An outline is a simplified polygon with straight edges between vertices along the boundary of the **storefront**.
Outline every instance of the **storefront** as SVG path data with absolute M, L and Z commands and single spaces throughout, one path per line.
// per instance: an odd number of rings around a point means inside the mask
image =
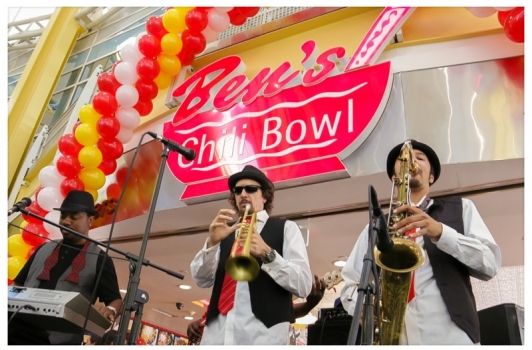
M 155 187 L 162 151 L 161 144 L 146 136 L 133 169 L 135 185 L 130 185 L 130 197 L 124 196 L 111 239 L 116 248 L 137 254 L 145 230 L 150 232 L 146 258 L 155 263 L 186 275 L 183 282 L 147 268 L 143 269 L 141 288 L 154 295 L 145 311 L 145 321 L 185 334 L 187 322 L 151 312 L 155 308 L 183 316 L 171 308 L 177 301 L 192 300 L 185 309 L 197 319 L 205 312 L 201 301 L 210 297 L 210 290 L 198 289 L 188 274 L 189 264 L 206 239 L 208 226 L 220 208 L 228 208 L 226 177 L 251 163 L 263 169 L 276 185 L 273 215 L 291 219 L 299 224 L 306 240 L 312 272 L 320 276 L 338 268 L 332 263 L 348 256 L 358 236 L 368 221 L 368 185 L 374 186 L 384 210 L 389 204 L 391 185 L 385 171 L 386 156 L 391 148 L 408 138 L 431 144 L 442 162 L 442 177 L 431 189 L 431 196 L 462 195 L 473 200 L 502 250 L 503 266 L 514 271 L 515 293 L 487 301 L 493 295 L 477 296 L 486 307 L 503 302 L 523 302 L 522 268 L 524 264 L 524 99 L 523 88 L 524 46 L 508 40 L 496 18 L 477 18 L 464 8 L 418 8 L 408 16 L 394 40 L 367 68 L 351 69 L 360 44 L 371 25 L 382 12 L 382 8 L 342 8 L 302 21 L 281 25 L 275 31 L 263 25 L 261 35 L 250 34 L 250 38 L 202 55 L 154 100 L 154 110 L 134 132 L 131 141 L 124 145 L 124 158 L 130 162 L 144 133 L 149 131 L 196 151 L 195 159 L 187 160 L 177 152 L 170 152 L 162 180 L 152 224 L 146 227 L 152 191 Z M 91 231 L 92 238 L 108 240 L 113 209 L 107 206 L 98 227 Z M 116 261 L 121 287 L 127 287 L 127 261 Z M 338 291 L 327 294 L 320 307 L 331 307 Z M 192 296 L 175 287 L 180 284 L 193 285 Z

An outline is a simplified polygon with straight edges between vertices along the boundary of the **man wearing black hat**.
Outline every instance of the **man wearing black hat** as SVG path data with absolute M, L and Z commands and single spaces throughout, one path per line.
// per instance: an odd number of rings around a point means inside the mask
M 201 345 L 287 345 L 289 340 L 289 323 L 295 321 L 291 295 L 305 297 L 310 293 L 312 286 L 312 277 L 304 240 L 297 224 L 291 221 L 268 217 L 273 207 L 274 185 L 263 172 L 248 164 L 241 172 L 233 174 L 228 181 L 230 192 L 229 202 L 234 209 L 221 209 L 209 228 L 209 236 L 203 247 L 191 263 L 191 272 L 198 286 L 206 288 L 213 286 L 212 294 L 207 312 L 206 323 L 201 341 Z M 249 282 L 235 282 L 225 273 L 225 265 L 235 238 L 235 232 L 242 224 L 228 225 L 234 221 L 233 214 L 242 217 L 249 204 L 248 214 L 257 213 L 257 229 L 253 230 L 250 248 L 250 253 L 260 266 L 258 277 Z
M 435 345 L 447 345 L 480 344 L 480 332 L 475 300 L 470 281 L 470 276 L 486 281 L 495 276 L 501 267 L 501 255 L 500 250 L 472 201 L 461 197 L 429 198 L 429 187 L 437 181 L 440 175 L 441 169 L 438 157 L 431 147 L 415 140 L 407 140 L 412 144 L 414 159 L 418 166 L 418 172 L 410 177 L 410 204 L 398 207 L 394 214 L 405 213 L 406 217 L 395 224 L 393 229 L 403 235 L 408 235 L 423 249 L 426 261 L 420 268 L 413 272 L 412 281 L 400 340 L 400 344 Z M 359 237 L 342 271 L 342 276 L 346 283 L 340 296 L 344 307 L 350 314 L 354 313 L 356 301 L 356 282 L 360 277 L 368 242 L 368 224 Z M 403 142 L 392 149 L 387 158 L 387 172 L 389 177 L 399 176 L 400 164 L 398 158 Z
M 14 280 L 13 285 L 44 289 L 78 292 L 84 296 L 87 301 L 91 299 L 97 276 L 103 264 L 103 271 L 97 287 L 96 296 L 104 305 L 98 309 L 104 316 L 113 321 L 122 303 L 115 269 L 112 259 L 94 243 L 62 229 L 63 241 L 51 241 L 38 247 Z M 59 224 L 88 237 L 94 217 L 98 214 L 94 207 L 94 200 L 90 193 L 83 191 L 72 190 L 66 196 L 60 208 L 53 208 L 61 212 Z M 83 335 L 79 333 L 68 333 L 49 331 L 48 339 L 43 339 L 42 335 L 46 333 L 31 326 L 27 328 L 19 322 L 16 327 L 10 325 L 8 340 L 9 344 L 63 344 L 82 345 Z

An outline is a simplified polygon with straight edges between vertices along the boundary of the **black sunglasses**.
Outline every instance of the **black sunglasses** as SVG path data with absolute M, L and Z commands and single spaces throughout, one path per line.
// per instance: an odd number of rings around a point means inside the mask
M 244 189 L 245 189 L 246 193 L 250 194 L 253 193 L 257 192 L 262 187 L 255 185 L 248 185 L 244 186 L 235 186 L 232 190 L 233 193 L 239 195 L 241 194 Z

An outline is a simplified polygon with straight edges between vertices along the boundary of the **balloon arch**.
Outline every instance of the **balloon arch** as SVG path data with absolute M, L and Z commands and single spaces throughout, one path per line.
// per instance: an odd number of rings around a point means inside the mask
M 260 7 L 168 7 L 162 16 L 152 16 L 146 22 L 146 32 L 138 36 L 133 43 L 126 44 L 120 51 L 121 60 L 115 63 L 110 72 L 103 73 L 97 78 L 98 92 L 93 96 L 92 103 L 84 106 L 79 110 L 79 120 L 73 128 L 71 133 L 63 135 L 58 142 L 58 149 L 61 155 L 54 164 L 43 168 L 38 175 L 40 185 L 35 193 L 33 203 L 26 209 L 52 222 L 59 222 L 59 212 L 52 209 L 59 207 L 67 193 L 72 190 L 84 190 L 92 194 L 96 203 L 98 197 L 98 190 L 104 187 L 108 175 L 116 174 L 116 182 L 109 185 L 106 189 L 107 198 L 119 198 L 127 171 L 125 166 L 117 170 L 117 159 L 123 155 L 123 145 L 131 140 L 134 128 L 138 126 L 141 118 L 150 114 L 153 108 L 152 101 L 160 91 L 169 87 L 173 78 L 179 73 L 182 67 L 190 65 L 198 54 L 204 51 L 207 43 L 214 41 L 232 24 L 238 26 L 244 24 L 248 18 L 255 16 L 259 11 Z M 21 233 L 8 237 L 8 285 L 15 278 L 35 249 L 49 239 L 57 239 L 62 237 L 58 228 L 23 214 L 24 221 L 21 226 Z M 509 39 L 515 42 L 524 42 L 524 8 L 467 7 L 475 17 L 487 17 L 497 13 L 498 19 Z

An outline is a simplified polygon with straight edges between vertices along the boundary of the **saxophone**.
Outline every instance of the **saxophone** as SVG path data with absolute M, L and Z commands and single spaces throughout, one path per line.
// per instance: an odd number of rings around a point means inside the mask
M 393 180 L 392 194 L 388 219 L 388 231 L 394 243 L 393 249 L 387 253 L 382 253 L 378 249 L 374 249 L 376 264 L 381 267 L 381 298 L 380 302 L 382 323 L 380 332 L 381 345 L 398 345 L 400 341 L 401 331 L 404 321 L 412 275 L 412 272 L 422 266 L 425 260 L 423 252 L 420 246 L 407 236 L 403 236 L 393 229 L 393 224 L 405 218 L 408 214 L 403 213 L 392 215 L 393 211 L 398 207 L 409 203 L 410 188 L 409 181 L 412 174 L 417 174 L 418 166 L 414 160 L 411 142 L 407 140 L 402 147 L 398 158 L 401 164 L 399 177 L 395 176 Z M 396 201 L 393 200 L 395 187 L 397 190 Z

